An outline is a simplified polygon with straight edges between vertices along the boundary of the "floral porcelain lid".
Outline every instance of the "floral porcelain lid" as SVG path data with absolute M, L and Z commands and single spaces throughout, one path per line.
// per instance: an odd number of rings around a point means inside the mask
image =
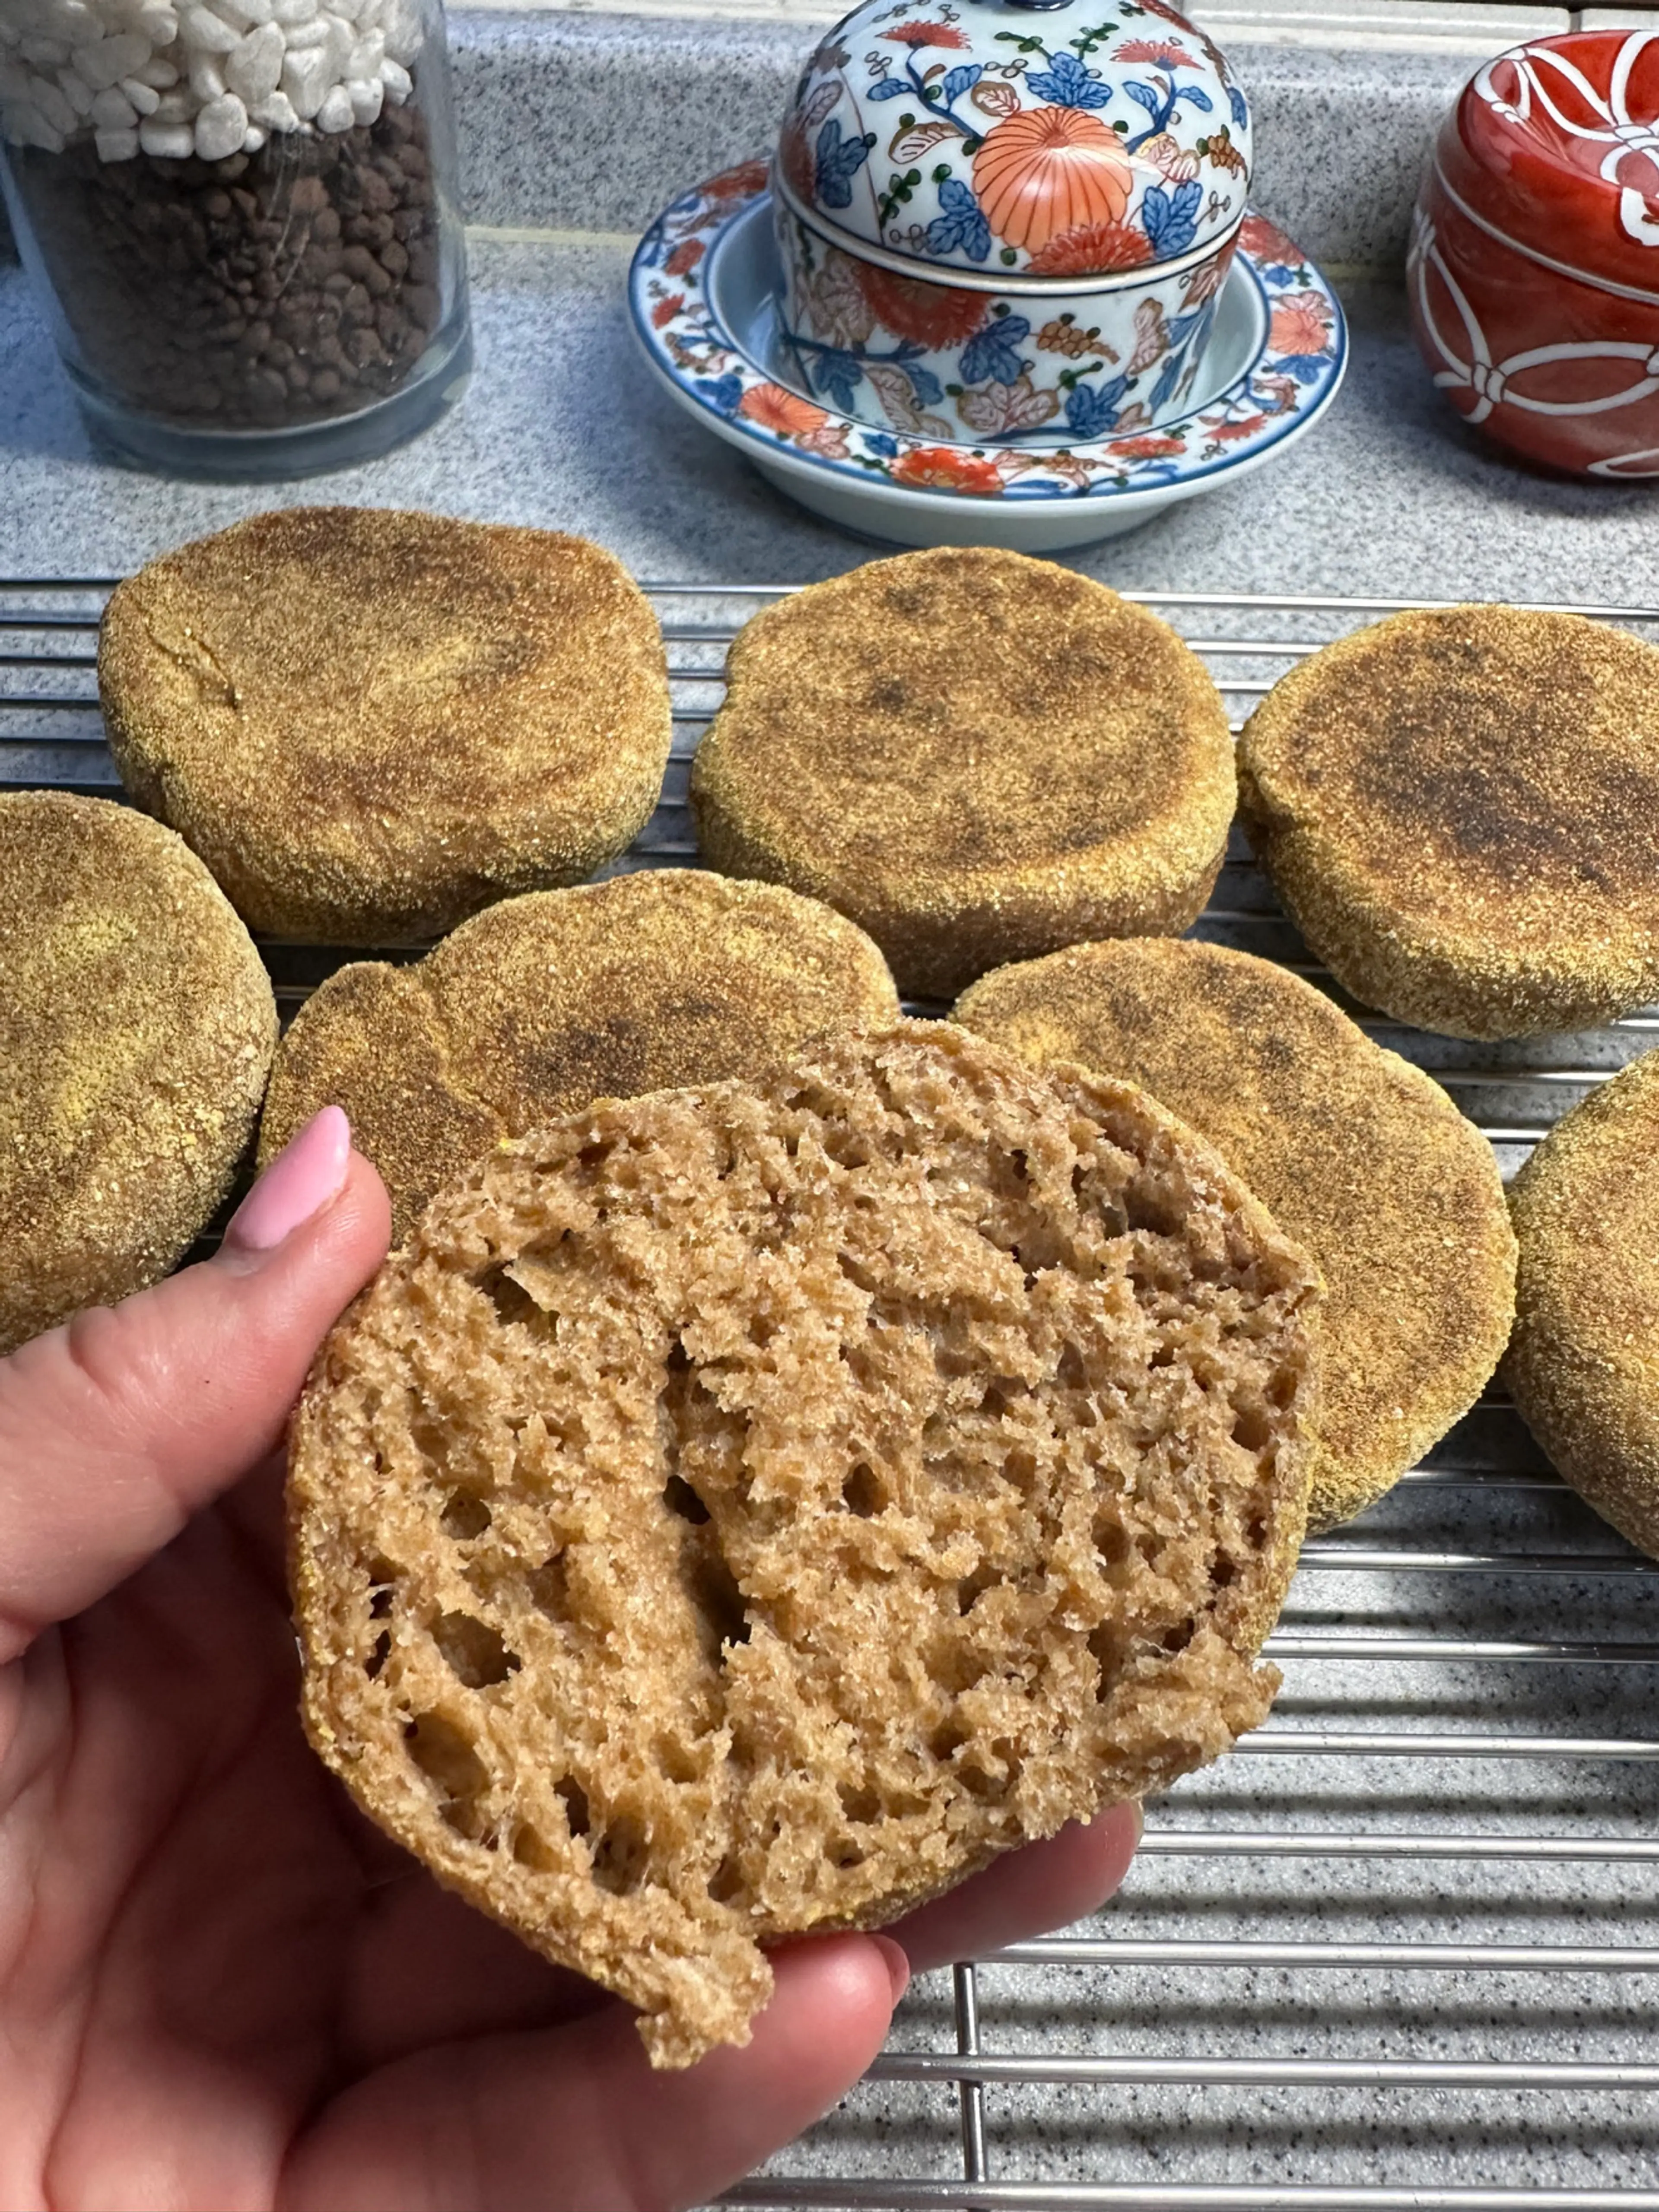
M 1557 35 L 1508 52 L 1483 67 L 1469 82 L 1443 131 L 1436 154 L 1443 184 L 1469 219 L 1553 265 L 1649 296 L 1659 294 L 1659 27 L 1650 30 L 1613 29 Z
M 1233 234 L 1243 216 L 1251 158 L 1249 108 L 1217 47 L 1161 0 L 883 0 L 858 8 L 827 34 L 808 63 L 785 117 L 775 171 L 780 189 L 802 216 L 884 258 L 933 264 L 1002 288 L 1012 274 L 1036 279 L 1113 275 L 1203 256 Z

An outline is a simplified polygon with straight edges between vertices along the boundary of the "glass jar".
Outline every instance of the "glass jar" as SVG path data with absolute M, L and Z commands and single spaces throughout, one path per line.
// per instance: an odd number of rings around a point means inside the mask
M 459 395 L 471 362 L 448 63 L 440 0 L 0 0 L 0 179 L 21 256 L 46 308 L 64 365 L 95 440 L 139 465 L 225 477 L 274 479 L 347 465 L 379 454 L 426 427 Z

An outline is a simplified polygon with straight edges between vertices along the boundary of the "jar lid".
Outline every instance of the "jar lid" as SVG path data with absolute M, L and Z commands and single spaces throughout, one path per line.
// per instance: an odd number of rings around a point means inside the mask
M 1249 107 L 1216 46 L 1161 0 L 1131 9 L 1082 0 L 882 0 L 856 9 L 824 38 L 806 66 L 784 118 L 775 173 L 780 191 L 805 219 L 878 253 L 1006 282 L 1011 271 L 1042 277 L 1109 276 L 1200 257 L 1233 233 L 1243 216 L 1251 157 Z
M 1479 227 L 1495 233 L 1547 264 L 1595 282 L 1659 297 L 1659 30 L 1571 32 L 1534 41 L 1499 56 L 1473 76 L 1448 118 L 1436 151 L 1442 180 L 1451 198 Z

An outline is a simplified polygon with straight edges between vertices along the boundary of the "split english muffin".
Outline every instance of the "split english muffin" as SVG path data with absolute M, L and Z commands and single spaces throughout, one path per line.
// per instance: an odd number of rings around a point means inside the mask
M 1562 1118 L 1515 1179 L 1510 1201 L 1520 1247 L 1518 1316 L 1505 1371 L 1520 1412 L 1558 1469 L 1604 1518 L 1636 1546 L 1659 1558 L 1659 1051 L 1638 1060 Z
M 894 983 L 875 945 L 832 909 L 777 887 L 729 881 L 704 871 L 657 870 L 502 902 L 472 919 L 414 966 L 357 963 L 335 972 L 302 1007 L 279 1047 L 259 1133 L 262 1165 L 325 1103 L 346 1109 L 358 1149 L 378 1167 L 392 1199 L 394 1237 L 404 1238 L 432 1192 L 495 1143 L 601 1098 L 763 1073 L 826 1030 L 888 1023 L 899 1011 Z
M 1309 1526 L 1317 1532 L 1352 1516 L 1385 1492 L 1474 1402 L 1502 1356 L 1515 1310 L 1516 1248 L 1492 1149 L 1428 1074 L 1373 1042 L 1322 994 L 1285 969 L 1243 953 L 1189 940 L 1139 939 L 1076 948 L 987 976 L 957 1003 L 955 1018 L 1036 1064 L 1072 1061 L 1139 1085 L 1209 1141 L 1320 1267 L 1327 1290 L 1317 1318 L 1324 1395 L 1312 1462 Z
M 663 645 L 651 606 L 611 555 L 577 537 L 407 513 L 348 507 L 297 507 L 256 517 L 151 562 L 116 589 L 105 615 L 99 650 L 99 683 L 112 753 L 132 797 L 185 836 L 254 930 L 302 940 L 364 945 L 430 938 L 503 896 L 577 882 L 628 846 L 655 807 L 671 743 L 670 706 Z
M 730 873 L 783 883 L 836 906 L 875 938 L 906 994 L 947 998 L 988 969 L 1085 938 L 1182 931 L 1203 908 L 1223 856 L 1236 799 L 1232 742 L 1223 703 L 1203 664 L 1158 618 L 1074 572 L 1010 552 L 943 548 L 872 562 L 771 605 L 750 621 L 728 654 L 726 696 L 694 760 L 690 793 L 700 845 L 709 862 Z
M 1399 614 L 1321 650 L 1282 679 L 1247 723 L 1239 753 L 1240 810 L 1255 849 L 1308 943 L 1355 996 L 1403 1022 L 1468 1038 L 1501 1038 L 1591 1027 L 1659 995 L 1659 647 L 1583 617 L 1488 605 Z
M 176 835 L 126 806 L 53 792 L 0 795 L 0 1355 L 88 1305 L 112 1303 L 168 1273 L 201 1233 L 224 1197 L 252 1130 L 277 1033 L 271 984 L 247 933 L 206 870 Z
M 1068 1068 L 1040 1073 L 951 1025 L 909 1024 L 831 1041 L 780 1075 L 604 1103 L 495 1152 L 441 1195 L 321 1351 L 291 1431 L 290 1553 L 311 1741 L 366 1811 L 439 1875 L 551 1959 L 593 1978 L 635 2005 L 654 2063 L 685 2066 L 718 2042 L 743 2042 L 772 1984 L 762 1945 L 808 1929 L 881 1925 L 1007 1850 L 1212 1759 L 1265 1713 L 1278 1678 L 1254 1660 L 1291 1575 L 1305 1512 L 1316 1271 L 1211 1150 L 1137 1091 Z

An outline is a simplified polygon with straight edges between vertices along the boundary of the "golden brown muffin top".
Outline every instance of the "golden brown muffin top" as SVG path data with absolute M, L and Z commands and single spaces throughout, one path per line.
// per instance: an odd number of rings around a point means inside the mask
M 663 646 L 651 607 L 613 556 L 579 537 L 414 513 L 337 507 L 289 508 L 255 517 L 149 563 L 115 591 L 100 641 L 99 682 L 118 765 L 135 798 L 186 834 L 254 927 L 282 932 L 308 895 L 339 904 L 341 941 L 366 941 L 351 923 L 352 900 L 422 915 L 422 899 L 447 898 L 446 925 L 510 888 L 520 858 L 583 860 L 592 834 L 589 819 L 654 792 L 669 746 L 669 706 Z
M 698 755 L 696 781 L 717 779 L 721 806 L 741 816 L 747 835 L 822 877 L 993 878 L 1142 838 L 1208 799 L 1231 815 L 1232 772 L 1226 717 L 1208 672 L 1165 623 L 1102 586 L 1054 564 L 984 549 L 939 549 L 872 562 L 770 606 L 751 620 L 730 650 L 727 698 Z M 1206 817 L 1206 854 L 1217 840 Z
M 701 870 L 656 870 L 502 902 L 467 922 L 415 967 L 360 963 L 339 970 L 314 994 L 289 1029 L 278 1055 L 261 1132 L 261 1158 L 270 1157 L 320 1105 L 338 1102 L 351 1116 L 360 1147 L 381 1171 L 393 1198 L 395 1234 L 404 1236 L 432 1191 L 492 1144 L 602 1097 L 763 1073 L 824 1030 L 891 1020 L 899 1002 L 880 952 L 861 932 L 826 907 L 775 886 L 731 881 Z
M 1398 913 L 1409 928 L 1523 942 L 1534 952 L 1556 943 L 1595 955 L 1601 938 L 1659 932 L 1659 650 L 1627 633 L 1577 616 L 1474 605 L 1398 614 L 1322 650 L 1286 675 L 1250 719 L 1241 745 L 1241 766 L 1254 787 L 1250 801 L 1276 836 L 1295 834 L 1328 854 L 1383 908 Z
M 1191 940 L 1143 939 L 1081 946 L 985 977 L 957 1002 L 957 1018 L 1039 1064 L 1073 1060 L 1140 1085 L 1212 1143 L 1322 1270 L 1328 1290 L 1319 1316 L 1325 1395 L 1314 1468 L 1310 1523 L 1319 1528 L 1348 1517 L 1383 1492 L 1473 1403 L 1501 1356 L 1514 1310 L 1515 1247 L 1492 1148 L 1429 1075 L 1372 1042 L 1322 994 L 1286 969 L 1249 955 Z
M 1659 1051 L 1638 1060 L 1562 1118 L 1516 1177 L 1510 1200 L 1520 1243 L 1519 1318 L 1509 1368 L 1521 1410 L 1565 1473 L 1617 1527 L 1649 1551 L 1659 1551 Z
M 205 869 L 176 835 L 125 805 L 58 793 L 0 794 L 0 1230 L 11 1256 L 0 1270 L 0 1352 L 91 1298 L 120 1295 L 166 1268 L 200 1227 L 234 1164 L 255 1111 L 276 1030 L 270 984 L 247 933 Z

